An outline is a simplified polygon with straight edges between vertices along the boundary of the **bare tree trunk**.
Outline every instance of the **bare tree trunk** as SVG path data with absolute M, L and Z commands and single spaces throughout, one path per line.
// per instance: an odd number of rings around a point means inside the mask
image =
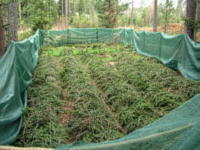
M 194 23 L 196 15 L 196 1 L 194 0 L 187 0 L 186 13 L 187 18 L 185 19 L 187 19 L 186 22 L 186 32 L 192 40 L 193 39 L 194 39 L 195 30 Z
M 49 0 L 48 3 L 47 12 L 47 16 L 50 22 L 51 14 L 51 0 Z
M 134 23 L 134 0 L 132 0 L 131 9 L 130 23 L 130 25 L 133 25 Z
M 21 21 L 22 17 L 21 11 L 22 13 L 21 8 L 21 2 L 19 0 L 18 4 L 19 3 L 18 5 L 19 9 L 18 7 L 19 13 L 19 21 Z
M 65 28 L 68 28 L 68 0 L 65 0 L 65 20 L 64 18 L 65 22 Z
M 114 27 L 117 20 L 116 14 L 118 13 L 116 8 L 116 4 L 117 4 L 115 0 L 108 0 L 108 22 L 107 27 L 109 28 L 113 28 Z
M 200 21 L 200 1 L 198 4 L 197 2 L 196 15 L 196 20 L 199 21 Z
M 71 14 L 74 15 L 75 9 L 75 5 L 74 0 L 72 0 L 71 5 Z
M 18 39 L 17 33 L 18 27 L 18 3 L 16 2 L 10 2 L 8 6 L 8 18 L 9 30 L 8 28 L 9 32 L 9 40 L 12 40 L 17 41 Z
M 200 21 L 200 1 L 198 4 L 197 2 L 196 15 L 196 21 Z M 195 36 L 197 34 L 199 29 L 196 29 L 195 32 Z
M 165 20 L 164 31 L 166 34 L 167 30 L 168 20 L 168 16 L 167 12 L 168 14 L 167 8 L 168 10 L 168 6 L 169 0 L 166 0 L 165 4 L 166 2 L 165 6 L 166 4 L 165 11 Z
M 96 22 L 95 13 L 94 5 L 90 2 L 92 1 L 90 1 L 89 9 L 91 18 L 92 20 L 92 26 L 94 27 Z
M 63 18 L 64 14 L 64 0 L 61 0 L 62 5 L 61 3 L 62 7 L 61 5 L 62 9 L 62 13 L 61 14 Z
M 107 26 L 111 25 L 112 19 L 111 20 L 112 16 L 112 11 L 111 4 L 111 0 L 109 0 L 109 5 L 108 3 L 109 10 L 108 14 L 109 12 L 108 21 L 109 25 Z
M 68 9 L 67 9 L 68 10 L 68 18 L 69 18 L 70 15 L 70 8 L 71 6 L 70 6 L 70 0 L 67 1 L 67 6 L 68 6 Z M 68 21 L 68 24 L 69 24 L 69 21 Z M 68 19 L 68 20 L 70 20 Z
M 157 0 L 154 0 L 154 8 L 153 21 L 153 32 L 157 32 Z
M 2 10 L 2 6 L 0 3 L 0 56 L 3 55 L 5 47 L 5 37 L 3 25 L 3 17 Z

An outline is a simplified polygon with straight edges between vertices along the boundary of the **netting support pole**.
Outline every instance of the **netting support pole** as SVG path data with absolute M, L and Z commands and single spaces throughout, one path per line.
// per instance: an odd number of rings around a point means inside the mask
M 98 44 L 99 40 L 99 33 L 97 32 L 99 32 L 97 27 L 96 30 L 96 39 Z
M 159 59 L 161 59 L 162 51 L 162 33 L 160 33 L 160 40 L 159 53 Z
M 67 44 L 70 44 L 70 29 L 68 27 L 67 32 Z

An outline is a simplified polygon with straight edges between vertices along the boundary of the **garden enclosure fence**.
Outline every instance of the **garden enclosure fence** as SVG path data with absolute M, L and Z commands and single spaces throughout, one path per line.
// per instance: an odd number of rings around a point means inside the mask
M 26 91 L 32 80 L 32 73 L 36 66 L 39 58 L 39 53 L 41 46 L 59 46 L 67 44 L 92 43 L 123 43 L 131 46 L 139 53 L 148 56 L 154 57 L 160 60 L 165 65 L 178 71 L 186 78 L 200 81 L 200 44 L 193 41 L 185 34 L 174 36 L 170 36 L 163 33 L 137 32 L 132 29 L 102 29 L 90 28 L 88 29 L 70 29 L 59 31 L 53 31 L 39 30 L 31 37 L 25 40 L 18 42 L 11 42 L 7 48 L 4 56 L 0 57 L 0 145 L 12 144 L 16 139 L 20 131 L 22 124 L 22 115 L 27 103 L 27 93 Z M 93 144 L 94 143 L 88 144 L 76 144 L 76 143 L 57 148 L 57 149 L 84 150 L 134 150 L 132 149 L 147 150 L 165 149 L 170 150 L 200 150 L 200 95 L 196 95 L 189 101 L 158 120 L 144 127 L 133 132 L 122 138 L 116 140 Z

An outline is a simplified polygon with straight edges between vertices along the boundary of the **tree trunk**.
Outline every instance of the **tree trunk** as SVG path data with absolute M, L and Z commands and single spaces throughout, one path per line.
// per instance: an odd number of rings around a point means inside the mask
M 196 1 L 194 0 L 187 0 L 186 13 L 187 18 L 186 19 L 186 33 L 188 34 L 190 38 L 194 40 L 195 29 L 194 24 L 195 19 L 196 15 Z
M 12 40 L 17 41 L 18 39 L 17 33 L 18 27 L 18 3 L 16 2 L 10 2 L 8 6 L 8 22 L 9 26 L 8 30 L 9 34 L 9 41 Z
M 153 32 L 157 32 L 157 0 L 154 0 L 154 8 L 153 21 Z
M 93 4 L 92 2 L 89 6 L 90 15 L 92 20 L 92 26 L 94 27 L 96 24 L 95 11 L 95 9 Z
M 197 2 L 196 15 L 196 21 L 199 22 L 200 22 L 200 1 L 198 4 Z M 198 27 L 195 31 L 195 35 L 198 33 L 199 29 Z M 196 38 L 197 38 L 197 37 L 196 36 Z
M 2 7 L 2 6 L 0 3 L 0 56 L 3 55 L 5 47 L 5 37 L 3 25 L 3 17 L 2 10 L 3 12 Z
M 62 5 L 61 3 L 62 11 L 62 13 L 61 14 L 63 18 L 64 14 L 64 0 L 61 0 Z
M 165 19 L 164 32 L 166 33 L 167 32 L 168 18 L 168 13 L 167 9 L 168 9 L 169 0 L 166 0 L 165 9 Z
M 112 20 L 112 11 L 111 4 L 111 0 L 107 0 L 109 1 L 108 4 L 109 2 L 108 7 L 109 8 L 108 12 L 109 10 L 108 14 L 109 12 L 108 19 L 108 27 L 111 27 L 109 26 L 113 24 L 111 24 Z
M 18 7 L 19 13 L 19 21 L 21 21 L 22 17 L 21 2 L 18 2 L 18 5 L 19 9 Z
M 68 19 L 69 20 L 70 12 L 71 7 L 70 9 L 71 5 L 70 7 L 70 0 L 68 0 L 67 2 L 68 10 L 67 8 L 68 12 L 68 17 L 67 15 Z M 69 21 L 68 22 L 69 25 Z
M 134 23 L 134 0 L 132 0 L 131 11 L 130 24 L 131 25 L 135 24 Z
M 200 1 L 198 4 L 197 2 L 196 15 L 196 21 L 200 21 Z
M 73 17 L 75 10 L 75 5 L 74 0 L 72 0 L 71 5 L 71 14 Z
M 65 0 L 65 18 L 64 16 L 65 20 L 64 18 L 65 22 L 65 28 L 68 28 L 68 0 Z
M 115 26 L 117 18 L 116 15 L 117 15 L 116 2 L 115 0 L 109 0 L 108 3 L 108 22 L 107 27 L 109 28 L 113 28 Z

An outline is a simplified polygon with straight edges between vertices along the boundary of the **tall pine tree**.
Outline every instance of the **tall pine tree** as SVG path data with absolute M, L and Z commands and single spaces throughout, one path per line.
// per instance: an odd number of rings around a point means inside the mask
M 119 0 L 98 0 L 96 4 L 96 8 L 99 14 L 99 17 L 101 21 L 101 25 L 104 27 L 111 28 L 115 27 L 117 25 L 117 21 L 120 14 L 122 13 L 127 9 L 128 5 L 126 4 L 121 4 L 120 5 Z
M 194 40 L 195 29 L 195 25 L 196 9 L 197 4 L 196 0 L 187 0 L 186 11 L 186 32 L 192 40 L 193 38 Z
M 5 37 L 3 23 L 4 25 L 3 16 L 3 11 L 1 3 L 0 5 L 0 56 L 3 55 L 5 46 Z
M 17 41 L 18 39 L 17 33 L 19 25 L 18 24 L 18 15 L 19 17 L 18 8 L 18 2 L 15 0 L 10 0 L 9 4 L 8 5 L 8 24 L 9 30 L 8 28 L 9 32 L 9 41 L 12 40 Z
M 157 2 L 158 4 L 157 0 L 154 0 L 154 7 L 153 20 L 153 31 L 156 32 L 157 32 L 157 4 L 158 6 Z
M 83 14 L 85 10 L 84 0 L 79 0 L 79 9 L 78 7 L 79 11 L 79 15 Z

